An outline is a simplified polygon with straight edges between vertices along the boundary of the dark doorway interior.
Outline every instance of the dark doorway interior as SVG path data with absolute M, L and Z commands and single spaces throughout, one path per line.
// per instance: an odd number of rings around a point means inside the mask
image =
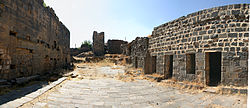
M 138 59 L 139 58 L 135 57 L 135 68 L 138 68 Z
M 156 73 L 156 60 L 157 60 L 155 55 L 154 57 L 153 55 L 152 60 L 152 73 Z
M 164 78 L 166 78 L 167 79 L 172 77 L 173 73 L 173 55 L 167 55 L 166 54 L 165 59 L 164 63 L 165 61 L 164 66 Z
M 208 53 L 206 56 L 208 60 L 206 60 L 206 72 L 207 70 L 208 74 L 206 74 L 208 78 L 205 79 L 209 80 L 205 82 L 207 82 L 207 85 L 212 86 L 216 86 L 220 84 L 221 80 L 221 52 L 210 52 L 212 53 Z

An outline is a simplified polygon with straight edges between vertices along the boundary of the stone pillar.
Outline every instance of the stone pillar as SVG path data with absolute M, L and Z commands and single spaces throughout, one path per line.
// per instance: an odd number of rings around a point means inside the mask
M 104 56 L 105 52 L 104 47 L 104 32 L 98 33 L 95 31 L 94 30 L 93 37 L 93 52 L 95 56 Z

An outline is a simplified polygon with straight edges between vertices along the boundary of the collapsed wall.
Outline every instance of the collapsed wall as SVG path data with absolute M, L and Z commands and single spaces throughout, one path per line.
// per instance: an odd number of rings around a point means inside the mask
M 56 15 L 55 16 L 54 10 L 48 7 L 45 8 L 43 5 L 43 0 L 1 0 L 0 3 L 0 79 L 11 79 L 19 77 L 24 77 L 37 74 L 41 74 L 52 71 L 54 69 L 62 67 L 70 63 L 69 46 L 70 48 L 70 33 L 68 29 L 61 23 Z
M 137 37 L 136 39 L 131 42 L 129 48 L 130 46 L 130 51 L 129 51 L 130 53 L 132 64 L 135 68 L 144 68 L 145 63 L 144 60 L 145 56 L 146 58 L 148 47 L 148 39 L 149 41 L 148 37 Z
M 152 36 L 149 40 L 149 47 L 150 55 L 156 57 L 156 73 L 168 75 L 172 74 L 174 78 L 180 81 L 184 80 L 197 82 L 209 85 L 216 85 L 220 84 L 224 85 L 247 86 L 248 74 L 248 52 L 249 30 L 249 4 L 236 4 L 234 5 L 230 5 L 212 8 L 199 11 L 179 18 L 173 21 L 166 23 L 154 28 L 154 31 L 152 32 Z
M 98 33 L 95 31 L 94 30 L 93 37 L 93 52 L 95 56 L 104 56 L 105 52 L 104 46 L 105 48 L 104 41 L 104 32 Z
M 128 56 L 132 55 L 131 54 L 131 41 L 130 43 L 122 44 L 121 46 L 122 54 Z

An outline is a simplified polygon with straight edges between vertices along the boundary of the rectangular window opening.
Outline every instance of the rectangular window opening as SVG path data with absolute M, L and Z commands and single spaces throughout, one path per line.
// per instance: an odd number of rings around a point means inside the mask
M 17 32 L 11 31 L 9 33 L 10 36 L 17 36 Z
M 10 65 L 10 69 L 16 69 L 16 65 L 12 65 L 14 64 Z

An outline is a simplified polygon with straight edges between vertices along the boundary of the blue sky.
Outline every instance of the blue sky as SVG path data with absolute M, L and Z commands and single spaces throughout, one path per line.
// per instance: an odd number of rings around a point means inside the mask
M 92 40 L 93 31 L 105 32 L 105 40 L 112 39 L 120 39 L 124 40 L 131 41 L 137 37 L 142 37 L 150 35 L 152 32 L 154 27 L 194 12 L 204 9 L 231 4 L 246 3 L 250 3 L 250 0 L 45 0 L 46 4 L 54 9 L 56 13 L 59 18 L 67 27 L 71 33 L 71 47 L 79 47 L 84 40 Z

